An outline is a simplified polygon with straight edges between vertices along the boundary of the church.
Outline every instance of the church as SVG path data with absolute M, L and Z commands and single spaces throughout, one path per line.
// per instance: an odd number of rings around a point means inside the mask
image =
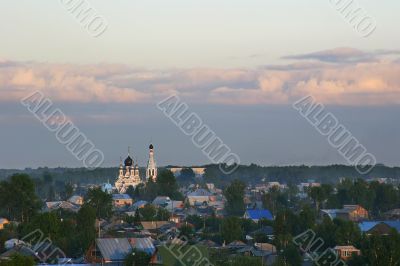
M 150 178 L 155 182 L 157 178 L 157 170 L 156 163 L 154 157 L 154 147 L 151 143 L 149 146 L 149 156 L 146 169 L 145 180 L 142 179 L 139 174 L 139 168 L 137 162 L 136 165 L 130 154 L 130 150 L 128 147 L 128 155 L 123 164 L 121 159 L 119 170 L 119 174 L 117 179 L 115 183 L 115 187 L 120 194 L 126 193 L 127 189 L 131 186 L 135 188 L 138 185 L 147 182 Z

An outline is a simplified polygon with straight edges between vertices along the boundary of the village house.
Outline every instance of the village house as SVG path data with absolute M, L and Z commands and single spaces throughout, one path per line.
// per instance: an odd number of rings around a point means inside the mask
M 366 209 L 359 205 L 344 205 L 342 209 L 322 209 L 321 212 L 321 216 L 324 217 L 328 217 L 333 220 L 333 219 L 338 218 L 345 220 L 348 220 L 356 222 L 369 219 L 368 218 L 368 212 Z
M 133 204 L 133 200 L 129 195 L 125 194 L 113 194 L 112 197 L 113 205 L 118 208 L 127 206 L 131 206 Z
M 187 199 L 190 205 L 191 206 L 200 205 L 204 203 L 208 203 L 215 200 L 212 194 L 208 190 L 200 188 L 192 192 L 189 192 L 187 195 Z
M 351 245 L 349 246 L 336 246 L 333 248 L 337 254 L 339 258 L 343 260 L 347 260 L 352 257 L 353 254 L 358 255 L 362 254 L 361 253 L 361 251 L 353 246 Z
M 74 212 L 78 212 L 80 208 L 80 206 L 74 204 L 68 201 L 54 201 L 52 202 L 46 202 L 43 210 L 44 212 L 48 212 L 61 209 L 64 210 Z
M 400 221 L 363 221 L 365 222 L 360 222 L 358 225 L 360 229 L 360 231 L 368 235 L 389 235 L 394 228 L 397 232 L 400 232 Z
M 86 258 L 87 262 L 92 263 L 97 263 L 102 265 L 123 266 L 126 256 L 130 254 L 135 250 L 145 252 L 151 256 L 153 261 L 157 259 L 153 258 L 156 250 L 153 244 L 153 240 L 150 238 L 97 238 L 94 245 L 92 245 L 86 253 Z
M 263 219 L 272 220 L 274 219 L 272 213 L 268 210 L 267 209 L 261 210 L 253 209 L 251 210 L 249 209 L 245 211 L 243 218 L 247 219 L 251 219 L 253 221 L 257 223 L 259 220 Z

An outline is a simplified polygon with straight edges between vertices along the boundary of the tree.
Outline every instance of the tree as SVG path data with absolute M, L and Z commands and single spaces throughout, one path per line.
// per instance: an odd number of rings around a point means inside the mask
M 62 231 L 61 223 L 61 219 L 57 213 L 55 212 L 47 212 L 45 213 L 40 213 L 33 217 L 29 223 L 27 223 L 23 230 L 23 235 L 27 235 L 31 232 L 36 231 L 34 230 L 38 229 L 42 232 L 44 237 L 49 237 L 52 241 L 56 241 L 61 237 Z
M 145 188 L 144 185 L 142 188 L 139 184 L 136 188 L 136 194 L 140 195 L 139 199 L 140 198 L 142 198 L 149 201 L 153 201 L 157 196 L 159 193 L 159 188 L 158 184 L 154 182 L 152 178 L 148 178 L 150 179 L 147 181 Z
M 52 175 L 47 171 L 45 173 L 44 171 L 43 178 L 43 182 L 46 184 L 52 184 L 54 179 Z
M 134 225 L 137 226 L 141 224 L 141 221 L 139 209 L 136 209 L 134 217 Z
M 169 170 L 163 170 L 162 172 L 158 174 L 156 184 L 157 182 L 158 188 L 158 195 L 169 196 L 171 199 L 180 200 L 184 197 L 178 192 L 178 185 L 175 177 L 173 173 Z
M 316 218 L 316 215 L 314 211 L 307 205 L 305 205 L 300 212 L 298 216 L 299 216 L 298 223 L 299 228 L 297 232 L 293 233 L 296 235 L 307 230 L 308 229 L 312 229 L 314 226 Z
M 34 259 L 31 257 L 24 256 L 17 254 L 13 254 L 15 255 L 12 255 L 10 260 L 1 260 L 0 262 L 0 266 L 34 266 L 35 264 Z
M 189 184 L 194 183 L 195 174 L 192 168 L 182 168 L 182 171 L 181 169 L 180 174 L 177 179 L 180 184 Z
M 86 203 L 92 207 L 96 210 L 96 215 L 98 218 L 102 218 L 106 219 L 110 217 L 112 213 L 112 196 L 107 193 L 102 191 L 101 188 L 92 188 L 94 189 L 89 189 L 89 190 L 85 198 Z
M 81 248 L 81 252 L 84 252 L 90 245 L 90 244 L 94 242 L 96 235 L 96 210 L 92 206 L 88 204 L 84 204 L 78 212 L 76 221 L 77 223 L 77 239 L 78 247 Z
M 302 258 L 297 247 L 292 244 L 289 244 L 283 251 L 281 255 L 280 256 L 283 261 L 289 265 L 293 265 L 293 266 L 302 264 Z
M 157 220 L 162 221 L 168 221 L 171 215 L 169 211 L 163 208 L 158 208 L 157 213 Z
M 0 182 L 0 211 L 5 215 L 11 219 L 23 222 L 28 222 L 32 216 L 36 214 L 39 209 L 40 211 L 41 204 L 39 199 L 35 193 L 35 185 L 32 179 L 28 175 L 24 174 L 15 174 L 8 180 Z
M 144 221 L 153 221 L 156 219 L 157 211 L 157 210 L 154 205 L 147 203 L 144 207 L 139 209 L 140 214 L 141 214 L 143 222 Z
M 186 221 L 189 223 L 194 225 L 196 229 L 197 230 L 198 230 L 204 226 L 204 218 L 203 220 L 200 216 L 196 215 L 189 215 L 188 217 L 187 215 Z
M 231 241 L 239 240 L 243 240 L 244 234 L 244 233 L 241 226 L 241 220 L 237 217 L 229 217 L 222 220 L 222 237 L 227 244 L 233 242 Z
M 238 180 L 234 180 L 229 187 L 225 190 L 224 194 L 227 200 L 226 207 L 227 212 L 232 215 L 239 215 L 239 216 L 243 215 L 243 214 L 245 210 L 244 198 L 244 194 L 245 184 L 242 182 Z
M 129 254 L 125 259 L 124 265 L 127 266 L 148 266 L 150 262 L 151 258 L 151 256 L 145 252 L 136 250 L 133 250 L 132 254 Z
M 191 238 L 194 233 L 193 226 L 192 226 L 188 224 L 185 224 L 180 227 L 180 236 L 184 236 L 188 238 L 189 239 Z
M 319 211 L 320 207 L 320 205 L 325 198 L 326 200 L 327 195 L 325 193 L 324 189 L 321 187 L 311 187 L 309 191 L 309 195 L 314 201 L 316 208 L 317 212 Z
M 66 183 L 64 187 L 64 199 L 67 200 L 73 195 L 74 190 L 73 186 L 69 183 Z
M 136 198 L 135 195 L 136 197 L 135 188 L 133 186 L 129 186 L 126 191 L 126 195 L 127 194 L 132 198 Z

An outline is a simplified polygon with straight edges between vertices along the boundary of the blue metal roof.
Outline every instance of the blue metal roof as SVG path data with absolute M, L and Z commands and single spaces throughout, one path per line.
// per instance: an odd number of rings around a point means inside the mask
M 380 223 L 383 223 L 395 229 L 399 232 L 400 232 L 400 221 L 365 221 L 358 224 L 359 227 L 362 232 L 366 232 L 370 230 L 375 226 Z
M 362 232 L 366 232 L 370 230 L 372 228 L 380 222 L 378 221 L 363 221 L 365 222 L 360 222 L 358 225 L 361 231 Z
M 273 220 L 273 216 L 271 212 L 269 210 L 265 209 L 263 210 L 246 210 L 246 212 L 249 218 L 254 220 L 258 220 L 263 219 Z

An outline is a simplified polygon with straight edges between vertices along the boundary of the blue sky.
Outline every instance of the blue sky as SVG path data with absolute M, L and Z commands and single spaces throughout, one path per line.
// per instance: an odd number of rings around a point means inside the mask
M 399 1 L 358 0 L 359 6 L 378 23 L 376 30 L 366 38 L 361 37 L 333 6 L 331 0 L 278 0 L 220 0 L 216 1 L 168 0 L 126 1 L 92 0 L 87 2 L 108 22 L 108 29 L 98 38 L 92 37 L 60 3 L 67 0 L 16 1 L 2 0 L 0 23 L 0 168 L 50 166 L 82 166 L 20 103 L 20 99 L 37 90 L 41 91 L 66 113 L 71 120 L 105 153 L 105 166 L 116 166 L 120 156 L 125 156 L 128 145 L 132 146 L 141 166 L 146 162 L 148 142 L 152 139 L 156 148 L 156 158 L 160 165 L 173 164 L 206 164 L 209 160 L 156 107 L 157 102 L 173 94 L 179 95 L 240 157 L 243 163 L 256 163 L 267 165 L 347 163 L 291 106 L 293 102 L 306 95 L 312 95 L 317 101 L 326 105 L 377 158 L 378 162 L 397 166 L 400 147 L 400 128 L 396 122 L 400 112 L 400 54 Z

